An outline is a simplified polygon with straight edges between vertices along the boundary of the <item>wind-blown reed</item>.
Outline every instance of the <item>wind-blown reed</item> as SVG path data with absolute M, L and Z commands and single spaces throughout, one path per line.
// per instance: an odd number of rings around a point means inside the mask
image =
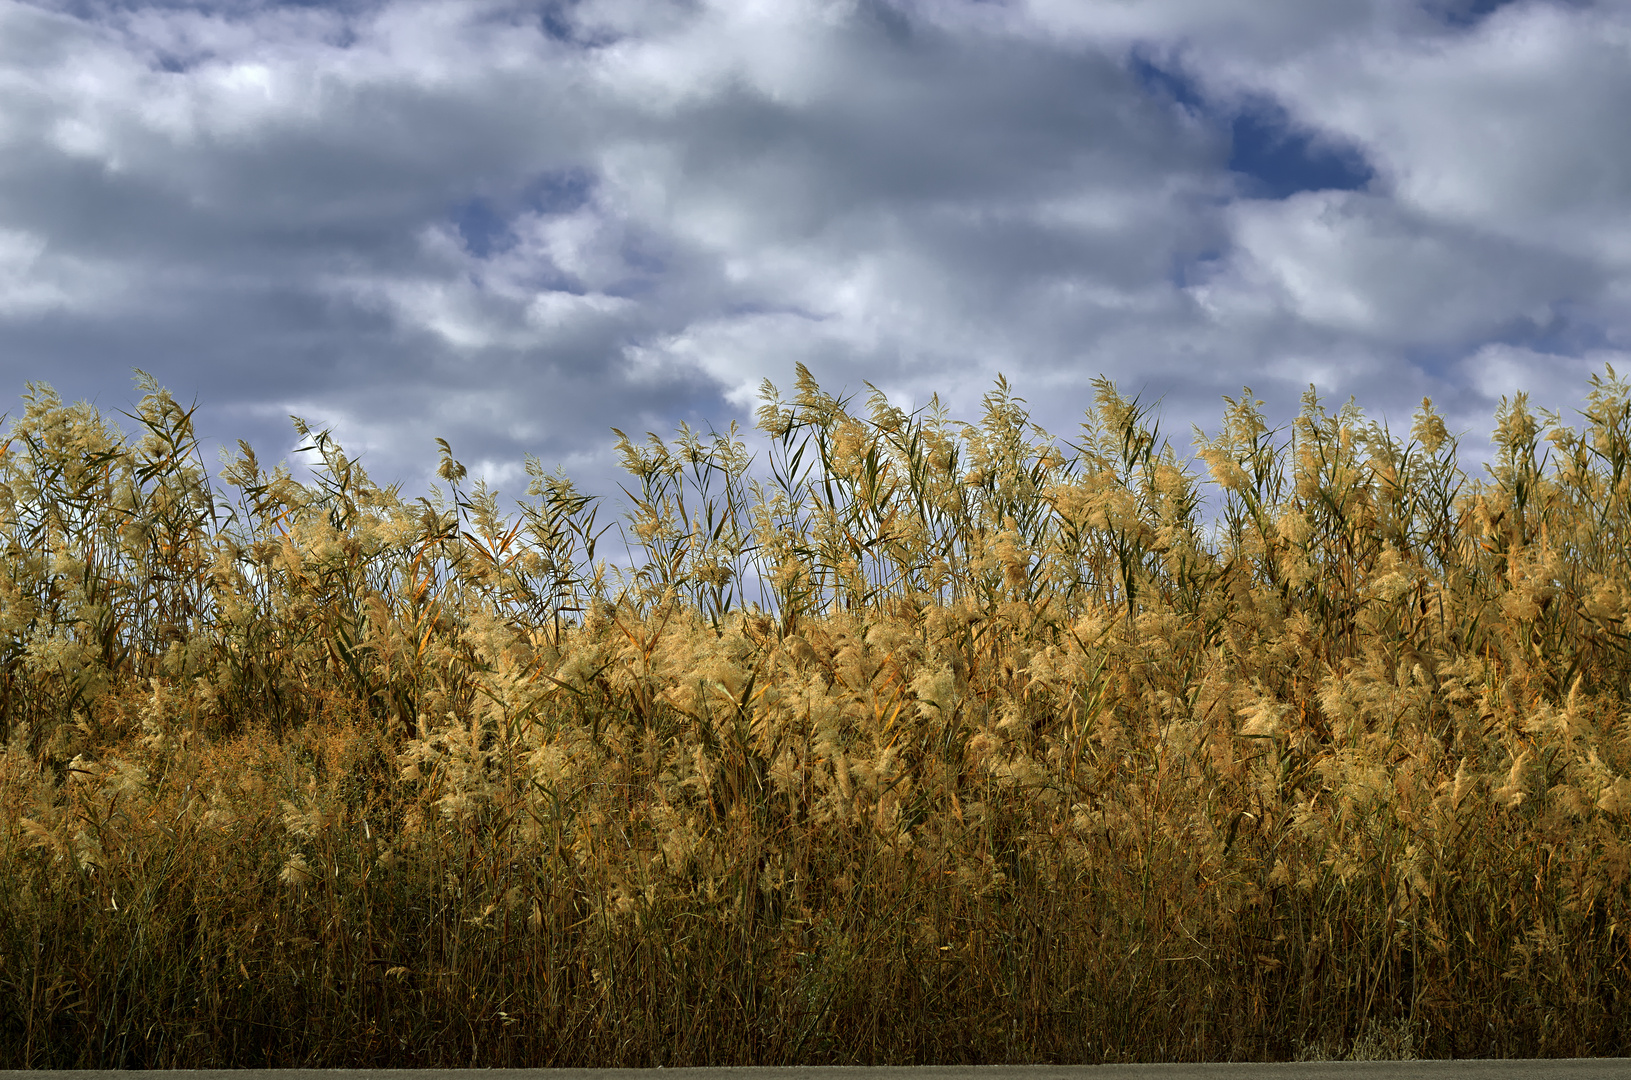
M 1162 436 L 1150 411 L 1101 380 L 1079 439 L 1053 440 L 1000 380 L 976 425 L 827 395 L 801 367 L 791 401 L 767 385 L 759 422 L 772 450 L 756 470 L 735 430 L 618 442 L 626 471 L 628 566 L 607 562 L 604 504 L 531 461 L 528 497 L 512 515 L 442 447 L 442 489 L 412 501 L 374 484 L 328 435 L 297 424 L 320 464 L 309 484 L 263 468 L 247 445 L 211 480 L 185 410 L 145 375 L 131 440 L 103 416 L 34 384 L 0 464 L 0 1068 L 103 1068 L 1028 1062 L 1620 1054 L 1628 1044 L 1631 623 L 1631 394 L 1611 370 L 1594 381 L 1580 431 L 1514 397 L 1499 408 L 1489 475 L 1467 478 L 1442 420 L 1425 401 L 1406 439 L 1310 396 L 1288 428 L 1271 429 L 1248 390 L 1197 449 L 1210 477 L 1197 477 Z

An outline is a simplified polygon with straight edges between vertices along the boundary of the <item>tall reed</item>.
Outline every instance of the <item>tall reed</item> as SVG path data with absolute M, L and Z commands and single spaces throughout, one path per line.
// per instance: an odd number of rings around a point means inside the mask
M 33 384 L 0 463 L 0 1064 L 5 1067 L 406 1066 L 1038 1062 L 1619 1054 L 1626 1044 L 1631 788 L 1627 735 L 1631 392 L 1610 370 L 1594 380 L 1579 431 L 1513 397 L 1499 408 L 1488 475 L 1468 478 L 1442 418 L 1424 401 L 1406 438 L 1309 394 L 1290 423 L 1273 428 L 1248 389 L 1196 443 L 1205 476 L 1177 454 L 1149 408 L 1100 379 L 1076 440 L 1054 440 L 999 380 L 978 423 L 826 394 L 802 367 L 790 400 L 767 383 L 758 420 L 770 452 L 756 469 L 737 429 L 617 440 L 628 479 L 623 518 L 534 460 L 527 497 L 512 514 L 441 445 L 440 487 L 414 501 L 373 483 L 330 435 L 295 421 L 316 468 L 306 484 L 240 445 L 213 482 L 201 460 L 192 415 L 143 374 L 134 441 L 96 411 Z M 607 559 L 612 527 L 631 557 Z

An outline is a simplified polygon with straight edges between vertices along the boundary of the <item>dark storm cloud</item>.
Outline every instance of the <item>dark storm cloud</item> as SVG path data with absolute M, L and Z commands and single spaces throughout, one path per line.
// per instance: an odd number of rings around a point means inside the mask
M 441 435 L 472 468 L 519 495 L 525 453 L 612 492 L 610 432 L 749 418 L 761 378 L 786 385 L 800 360 L 834 390 L 872 382 L 910 406 L 938 392 L 968 419 L 1000 370 L 1057 434 L 1070 435 L 1101 371 L 1162 406 L 1182 449 L 1190 422 L 1216 427 L 1221 396 L 1248 384 L 1284 419 L 1309 381 L 1401 426 L 1428 393 L 1481 441 L 1496 397 L 1526 387 L 1550 405 L 1578 401 L 1588 372 L 1624 360 L 1631 247 L 1631 147 L 1614 135 L 1631 99 L 1631 18 L 1590 5 L 1472 0 L 1244 0 L 837 2 L 108 3 L 0 3 L 0 373 L 122 407 L 133 365 L 152 371 L 182 399 L 199 398 L 206 433 L 229 443 L 244 435 L 270 460 L 295 446 L 287 413 L 327 427 L 381 479 L 422 491 Z

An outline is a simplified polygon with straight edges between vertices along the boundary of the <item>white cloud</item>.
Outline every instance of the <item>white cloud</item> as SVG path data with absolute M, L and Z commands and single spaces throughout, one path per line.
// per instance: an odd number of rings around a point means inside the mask
M 1579 356 L 1560 355 L 1502 344 L 1487 344 L 1459 362 L 1458 367 L 1476 395 L 1488 406 L 1526 392 L 1538 406 L 1558 410 L 1564 396 L 1585 389 L 1593 375 L 1603 373 L 1606 365 L 1617 365 L 1621 371 L 1631 372 L 1631 352 L 1616 350 L 1590 350 Z
M 870 381 L 917 405 L 938 391 L 966 414 L 1001 369 L 1049 427 L 1070 435 L 1101 371 L 1164 403 L 1169 431 L 1217 423 L 1220 395 L 1248 384 L 1285 414 L 1308 382 L 1403 422 L 1424 393 L 1467 418 L 1491 406 L 1490 388 L 1526 378 L 1584 393 L 1584 371 L 1631 344 L 1631 144 L 1617 135 L 1631 92 L 1631 20 L 1623 8 L 1525 0 L 1477 17 L 1462 0 L 1030 0 L 1000 5 L 963 0 L 589 0 L 547 9 L 492 0 L 288 6 L 242 1 L 0 4 L 0 353 L 15 386 L 45 374 L 71 395 L 102 396 L 136 364 L 221 416 L 219 436 L 287 445 L 281 415 L 322 404 L 341 439 L 368 446 L 375 475 L 428 476 L 436 434 L 508 478 L 526 452 L 603 470 L 609 432 L 748 417 L 761 378 L 786 385 L 798 360 L 838 390 Z M 1367 184 L 1315 182 L 1308 156 L 1343 148 L 1374 174 Z M 1267 130 L 1283 115 L 1290 147 L 1252 147 L 1237 114 Z
M 46 247 L 44 238 L 19 231 L 0 231 L 0 313 L 9 314 L 26 313 L 66 305 L 70 297 L 60 286 L 39 280 L 35 272 Z
M 1621 8 L 1574 10 L 1556 4 L 1526 3 L 1501 8 L 1475 29 L 1458 36 L 1382 37 L 1364 47 L 1336 39 L 1274 67 L 1227 65 L 1229 78 L 1276 95 L 1303 122 L 1362 144 L 1386 177 L 1390 198 L 1425 215 L 1560 251 L 1595 255 L 1623 269 L 1631 248 L 1623 210 L 1631 188 L 1631 143 L 1607 136 L 1631 106 L 1631 29 Z
M 1549 249 L 1534 250 L 1507 239 L 1430 218 L 1378 195 L 1330 191 L 1301 193 L 1281 202 L 1245 201 L 1233 207 L 1236 273 L 1195 292 L 1214 312 L 1231 303 L 1258 308 L 1271 297 L 1307 323 L 1400 345 L 1447 344 L 1490 335 L 1518 316 L 1546 323 L 1554 302 L 1591 285 L 1588 266 Z

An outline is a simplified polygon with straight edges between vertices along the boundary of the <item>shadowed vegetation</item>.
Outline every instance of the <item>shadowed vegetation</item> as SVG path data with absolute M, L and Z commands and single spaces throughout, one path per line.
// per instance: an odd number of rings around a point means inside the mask
M 441 488 L 413 501 L 375 485 L 330 437 L 296 422 L 318 464 L 309 483 L 261 466 L 247 444 L 211 479 L 186 410 L 144 375 L 131 439 L 100 413 L 34 384 L 0 462 L 0 1068 L 399 1067 L 1248 1060 L 1332 1057 L 1619 1055 L 1627 1044 L 1631 849 L 1631 395 L 1611 370 L 1594 382 L 1581 429 L 1503 401 L 1488 475 L 1471 479 L 1428 402 L 1404 438 L 1310 397 L 1289 425 L 1271 429 L 1248 390 L 1197 445 L 1201 477 L 1164 440 L 1151 411 L 1104 381 L 1073 442 L 1043 433 L 1000 380 L 978 424 L 831 397 L 802 369 L 791 401 L 767 384 L 758 422 L 771 448 L 755 469 L 735 431 L 620 441 L 627 512 L 609 535 L 604 504 L 532 462 L 528 499 L 509 511 L 442 446 Z M 603 548 L 620 530 L 631 557 L 614 566 Z

